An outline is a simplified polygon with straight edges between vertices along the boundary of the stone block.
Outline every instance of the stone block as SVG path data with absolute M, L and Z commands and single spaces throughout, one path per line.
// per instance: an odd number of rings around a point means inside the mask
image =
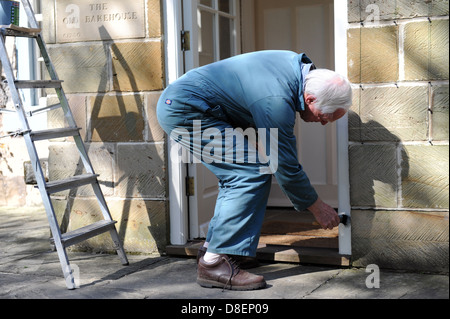
M 376 264 L 381 268 L 433 272 L 448 272 L 449 262 L 449 217 L 448 212 L 420 212 L 352 210 L 352 266 L 364 267 L 370 264 Z
M 144 141 L 144 131 L 145 129 L 143 97 L 137 93 L 132 95 L 100 95 L 90 98 L 88 113 L 90 117 L 88 120 L 90 122 L 91 140 L 94 142 L 119 142 Z
M 82 95 L 69 95 L 68 93 L 67 97 L 70 108 L 77 126 L 81 128 L 80 133 L 83 139 L 87 141 L 86 118 L 86 96 Z M 47 125 L 49 129 L 56 128 L 67 127 L 68 124 L 64 116 L 62 108 L 58 108 L 50 111 L 47 114 Z M 59 104 L 59 100 L 55 97 L 47 98 L 47 105 Z M 62 140 L 73 141 L 72 136 L 67 138 L 54 139 L 60 141 Z
M 159 37 L 161 37 L 162 33 L 162 24 L 161 5 L 161 1 L 159 0 L 149 0 L 147 1 L 148 11 L 148 33 L 150 38 Z
M 415 1 L 407 0 L 398 0 L 394 2 L 397 4 L 395 15 L 394 14 L 393 19 L 406 19 L 420 17 L 425 17 L 429 16 L 432 11 L 433 4 L 431 3 L 435 1 L 413 0 Z
M 406 145 L 405 147 L 408 157 L 408 161 L 403 161 L 402 166 L 402 206 L 406 208 L 412 208 L 449 209 L 449 145 L 443 145 L 434 146 L 424 145 Z
M 448 15 L 448 0 L 435 0 L 431 1 L 421 0 L 399 0 L 395 1 L 397 5 L 396 11 L 393 19 L 408 19 L 420 17 L 432 17 L 437 16 Z
M 139 42 L 117 43 L 112 44 L 111 48 L 113 75 L 113 89 L 116 91 L 130 91 L 134 92 L 143 91 L 161 90 L 163 87 L 163 78 L 162 47 L 160 40 L 150 42 Z
M 422 80 L 444 80 L 449 78 L 449 20 L 435 20 L 430 23 L 429 21 L 409 23 L 405 25 L 404 44 L 405 66 L 405 80 L 409 81 Z
M 420 85 L 418 86 L 380 87 L 364 88 L 364 90 L 355 90 L 354 104 L 350 113 L 349 128 L 350 139 L 354 141 L 426 141 L 428 138 L 428 127 L 427 123 L 428 115 L 428 85 Z
M 432 87 L 432 99 L 433 103 L 432 124 L 432 135 L 431 137 L 433 141 L 449 141 L 449 85 L 437 85 Z
M 166 198 L 166 188 L 167 180 L 166 176 L 165 151 L 165 146 L 163 143 L 155 144 L 138 144 L 128 143 L 126 144 L 118 144 L 118 160 L 116 170 L 116 182 L 115 195 L 124 198 Z
M 370 0 L 358 0 L 360 1 L 348 0 L 348 20 L 350 23 L 355 22 L 364 22 L 365 24 L 376 21 L 391 20 L 395 16 L 396 10 L 396 2 L 387 0 L 380 0 L 375 2 Z
M 116 229 L 127 253 L 157 253 L 166 247 L 168 235 L 166 209 L 166 203 L 162 201 L 126 200 L 108 200 L 108 206 L 113 220 L 117 221 Z M 70 214 L 65 215 L 69 219 L 68 228 L 69 231 L 83 227 L 103 219 L 100 209 L 96 200 L 88 198 L 78 198 L 73 201 Z M 77 244 L 72 249 L 77 250 L 99 252 L 114 252 L 115 250 L 109 233 L 107 232 Z
M 348 0 L 348 14 L 349 22 L 371 22 L 376 15 L 380 21 L 404 19 L 420 17 L 437 16 L 444 16 L 449 14 L 449 4 L 448 0 L 435 0 L 431 1 L 417 0 L 398 0 L 394 1 L 390 0 L 379 0 L 375 1 L 371 0 L 359 0 L 361 1 Z
M 49 146 L 49 159 L 48 163 L 49 177 L 50 181 L 65 179 L 76 175 L 85 174 L 85 170 L 75 144 L 66 142 L 64 143 L 54 143 Z M 100 175 L 98 178 L 101 188 L 105 196 L 113 195 L 113 189 L 114 173 L 113 169 L 115 161 L 115 147 L 111 144 L 95 143 L 85 144 L 90 159 L 96 173 Z M 56 195 L 85 196 L 94 196 L 91 185 L 87 185 L 74 190 L 67 190 Z
M 355 144 L 350 146 L 349 151 L 351 205 L 361 207 L 384 207 L 397 208 L 397 203 L 398 182 L 397 163 L 397 150 L 396 145 L 382 144 L 384 145 L 361 145 Z
M 105 45 L 99 44 L 91 44 L 87 45 L 60 45 L 48 46 L 48 51 L 60 79 L 64 80 L 63 87 L 66 93 L 94 92 L 93 93 L 109 91 L 110 83 L 108 76 L 108 53 Z
M 145 95 L 148 124 L 148 136 L 146 140 L 152 142 L 160 142 L 164 141 L 165 136 L 165 132 L 163 130 L 160 126 L 156 114 L 156 109 L 159 98 L 161 96 L 161 92 L 152 92 Z
M 429 36 L 431 25 L 429 22 L 421 22 L 419 23 L 411 23 L 406 25 L 404 38 L 405 38 L 404 48 L 405 62 L 405 80 L 424 80 L 428 79 L 429 57 L 430 52 L 429 41 Z
M 399 76 L 398 73 L 399 66 L 398 57 L 398 26 L 388 26 L 377 28 L 356 28 L 348 30 L 348 70 L 349 78 L 352 83 L 364 83 L 393 82 L 398 81 Z
M 113 219 L 117 221 L 116 227 L 123 242 L 126 251 L 136 253 L 157 253 L 164 250 L 168 242 L 168 234 L 169 234 L 166 202 L 162 201 L 150 201 L 139 199 L 130 200 L 119 200 L 109 201 L 109 205 Z
M 90 0 L 77 0 L 75 3 L 71 0 L 59 0 L 55 1 L 56 9 L 56 41 L 60 43 L 67 42 L 114 40 L 136 38 L 144 38 L 146 33 L 145 22 L 145 0 L 124 1 L 120 0 L 110 0 L 94 3 Z
M 449 14 L 449 0 L 433 0 L 432 2 L 432 6 L 431 15 L 434 16 L 448 16 Z

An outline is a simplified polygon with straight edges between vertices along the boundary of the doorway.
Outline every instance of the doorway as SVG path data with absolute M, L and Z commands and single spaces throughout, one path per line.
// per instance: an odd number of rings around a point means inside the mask
M 255 35 L 253 41 L 250 36 L 245 36 L 248 42 L 254 41 L 254 50 L 290 50 L 299 53 L 303 52 L 310 57 L 318 68 L 334 69 L 334 29 L 333 0 L 281 0 L 277 1 L 263 0 L 255 0 L 252 8 L 249 7 L 245 10 L 253 10 L 255 17 Z M 312 123 L 304 123 L 297 114 L 296 129 L 298 152 L 298 157 L 320 197 L 331 206 L 338 208 L 337 193 L 337 172 L 336 123 L 323 126 Z M 268 206 L 279 207 L 291 207 L 291 204 L 274 180 Z
M 335 24 L 336 8 L 334 2 L 339 2 L 342 11 L 341 0 L 282 0 L 278 1 L 264 0 L 183 0 L 181 9 L 184 30 L 190 30 L 190 50 L 184 52 L 184 71 L 234 55 L 258 50 L 273 49 L 283 49 L 306 53 L 318 67 L 334 69 L 335 63 Z M 337 159 L 340 151 L 347 148 L 346 143 L 338 144 L 337 137 L 339 132 L 346 129 L 345 125 L 334 124 L 326 127 L 297 122 L 299 158 L 314 186 L 324 201 L 337 208 L 339 203 L 339 171 L 343 167 L 345 177 L 345 166 L 339 165 Z M 331 248 L 335 251 L 339 247 L 337 230 L 328 237 L 314 225 L 310 215 L 293 212 L 292 206 L 274 180 L 271 192 L 267 217 L 263 230 L 262 245 L 282 244 L 292 247 L 312 247 Z M 217 179 L 200 164 L 190 164 L 183 168 L 175 168 L 181 175 L 184 170 L 191 179 L 192 192 L 189 197 L 189 205 L 188 220 L 183 211 L 171 212 L 171 219 L 175 217 L 185 223 L 183 230 L 187 231 L 180 240 L 174 240 L 177 234 L 171 234 L 173 244 L 206 236 L 208 222 L 212 218 L 217 191 Z M 341 26 L 340 32 L 347 30 Z M 177 198 L 178 203 L 184 200 Z M 184 247 L 183 252 L 189 251 Z
M 242 29 L 243 47 L 244 52 L 263 50 L 288 50 L 300 53 L 303 52 L 310 57 L 318 68 L 335 69 L 334 28 L 334 0 L 328 0 L 255 0 L 243 2 L 242 11 L 242 17 L 251 17 L 252 22 L 244 25 Z M 331 231 L 324 231 L 316 224 L 311 212 L 296 212 L 274 178 L 265 219 L 261 233 L 260 246 L 277 245 L 299 248 L 307 247 L 335 249 L 339 249 L 339 232 L 337 228 Z M 298 157 L 309 177 L 312 184 L 322 199 L 331 206 L 338 208 L 337 147 L 336 133 L 337 129 L 336 123 L 323 126 L 312 123 L 304 123 L 297 114 L 296 129 Z

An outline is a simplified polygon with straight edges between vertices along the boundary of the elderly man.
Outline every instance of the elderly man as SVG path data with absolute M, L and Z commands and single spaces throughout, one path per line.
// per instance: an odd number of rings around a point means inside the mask
M 247 290 L 265 288 L 266 282 L 262 276 L 255 275 L 241 269 L 237 260 L 239 256 L 255 257 L 273 174 L 297 211 L 310 210 L 323 229 L 331 229 L 339 225 L 339 218 L 335 210 L 319 198 L 298 160 L 294 128 L 297 111 L 305 122 L 317 122 L 325 125 L 343 117 L 351 106 L 352 92 L 348 80 L 332 71 L 316 68 L 306 55 L 287 51 L 261 51 L 237 56 L 190 71 L 172 84 L 164 91 L 158 103 L 157 114 L 160 125 L 174 139 L 187 149 L 219 178 L 219 193 L 205 243 L 198 260 L 197 283 L 204 287 L 217 287 L 235 290 Z M 232 131 L 232 139 L 226 136 Z

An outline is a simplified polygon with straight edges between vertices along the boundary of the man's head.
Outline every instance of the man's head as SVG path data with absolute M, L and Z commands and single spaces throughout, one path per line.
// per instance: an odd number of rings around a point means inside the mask
M 349 81 L 344 77 L 331 70 L 323 69 L 316 69 L 308 73 L 305 80 L 305 90 L 304 94 L 305 104 L 305 110 L 300 113 L 303 120 L 307 122 L 321 122 L 323 126 L 328 123 L 336 121 L 345 115 L 352 104 L 352 90 Z

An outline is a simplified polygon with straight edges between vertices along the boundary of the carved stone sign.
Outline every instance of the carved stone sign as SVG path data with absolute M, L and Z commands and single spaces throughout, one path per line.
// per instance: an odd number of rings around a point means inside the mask
M 105 0 L 101 1 L 91 0 L 58 0 L 56 3 L 56 38 L 57 42 L 72 42 L 102 40 L 132 38 L 140 38 L 145 37 L 145 5 L 144 0 L 134 0 L 130 1 L 118 0 Z

